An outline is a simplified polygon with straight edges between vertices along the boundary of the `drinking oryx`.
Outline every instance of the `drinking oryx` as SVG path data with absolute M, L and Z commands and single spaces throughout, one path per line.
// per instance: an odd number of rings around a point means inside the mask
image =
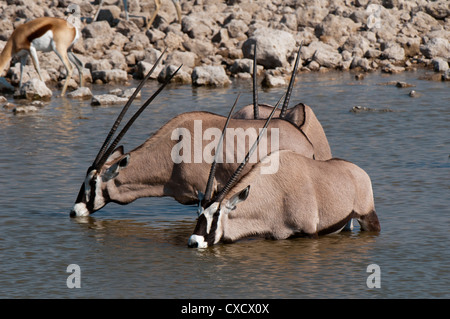
M 284 239 L 294 236 L 305 236 L 314 237 L 341 231 L 352 218 L 357 218 L 362 230 L 380 232 L 380 225 L 375 209 L 371 181 L 366 172 L 354 164 L 340 159 L 332 159 L 325 161 L 312 160 L 289 150 L 282 150 L 268 155 L 269 163 L 275 159 L 279 162 L 278 170 L 272 174 L 261 174 L 265 161 L 257 164 L 243 177 L 239 178 L 247 162 L 243 161 L 224 187 L 215 195 L 207 197 L 202 205 L 203 209 L 199 217 L 194 231 L 188 242 L 189 247 L 205 248 L 220 242 L 233 242 L 244 237 L 261 236 L 274 239 Z M 214 194 L 209 189 L 209 182 L 204 194 Z M 214 176 L 213 166 L 208 180 L 213 180 Z
M 133 95 L 114 124 L 95 160 L 88 171 L 70 216 L 86 216 L 100 209 L 109 202 L 127 204 L 141 197 L 154 197 L 169 196 L 183 204 L 198 204 L 200 193 L 205 189 L 210 163 L 203 155 L 211 155 L 218 143 L 218 137 L 206 135 L 213 129 L 223 127 L 226 117 L 206 112 L 192 112 L 180 114 L 165 124 L 144 143 L 128 153 L 124 153 L 122 146 L 117 147 L 119 141 L 140 113 L 136 114 L 112 142 L 112 138 L 120 122 L 134 97 Z M 251 144 L 249 133 L 255 131 L 264 125 L 265 120 L 232 119 L 229 126 L 233 129 L 235 134 L 228 136 L 231 142 L 227 143 L 227 135 L 224 139 L 223 159 L 231 159 L 218 164 L 213 189 L 219 188 L 225 183 L 240 161 L 236 159 L 239 154 L 244 154 Z M 261 145 L 266 145 L 267 149 L 289 149 L 311 158 L 315 157 L 313 145 L 297 127 L 287 121 L 280 119 L 273 119 L 268 128 L 267 133 L 261 140 Z M 182 157 L 190 156 L 191 161 L 178 161 L 173 157 L 182 151 L 176 147 L 184 144 Z M 250 169 L 260 158 L 268 153 L 257 152 L 255 161 L 245 169 Z M 141 107 L 140 112 L 149 104 L 164 86 L 167 82 Z M 143 86 L 144 78 L 135 93 Z

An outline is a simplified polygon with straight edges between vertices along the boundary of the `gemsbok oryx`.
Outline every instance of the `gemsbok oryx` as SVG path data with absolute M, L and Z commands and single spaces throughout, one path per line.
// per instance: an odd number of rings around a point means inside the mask
M 133 95 L 122 110 L 94 161 L 88 170 L 78 196 L 70 214 L 72 216 L 86 216 L 100 209 L 110 202 L 127 204 L 139 198 L 169 196 L 183 204 L 197 204 L 201 198 L 201 194 L 205 187 L 211 162 L 211 155 L 216 150 L 220 134 L 217 129 L 223 127 L 227 118 L 223 116 L 199 111 L 180 114 L 169 121 L 141 145 L 128 153 L 124 153 L 123 148 L 117 144 L 140 113 L 134 115 L 114 140 L 112 138 L 135 95 Z M 217 164 L 217 171 L 213 185 L 214 189 L 221 187 L 240 163 L 239 155 L 244 154 L 251 144 L 251 139 L 256 137 L 258 129 L 262 128 L 265 120 L 233 119 L 228 126 L 232 134 L 225 136 L 222 150 L 217 149 L 222 155 L 222 161 Z M 280 119 L 273 119 L 261 141 L 270 152 L 259 151 L 255 153 L 256 159 L 247 166 L 246 171 L 268 153 L 280 149 L 289 149 L 304 155 L 310 158 L 314 158 L 314 147 L 301 131 L 290 122 Z M 141 112 L 161 90 L 167 82 L 138 110 Z M 135 91 L 137 93 L 146 79 L 144 79 Z
M 294 65 L 282 108 L 275 111 L 274 118 L 281 118 L 290 122 L 299 128 L 311 142 L 314 147 L 315 159 L 320 160 L 327 160 L 332 158 L 331 150 L 324 130 L 310 106 L 300 103 L 291 108 L 288 108 L 289 103 L 294 84 L 300 57 L 300 52 L 302 45 L 300 45 Z M 233 114 L 232 118 L 249 119 L 255 118 L 266 119 L 272 111 L 273 106 L 258 103 L 257 80 L 257 67 L 256 63 L 257 57 L 257 43 L 255 43 L 253 57 L 253 104 L 245 106 Z
M 282 150 L 269 154 L 268 158 L 276 156 L 279 163 L 278 171 L 273 174 L 260 174 L 265 161 L 256 164 L 246 175 L 239 179 L 239 174 L 246 163 L 244 161 L 221 190 L 214 195 L 205 199 L 202 210 L 193 233 L 188 242 L 189 247 L 205 248 L 221 242 L 233 242 L 246 237 L 262 236 L 266 238 L 281 239 L 298 236 L 316 237 L 341 231 L 352 218 L 358 219 L 362 230 L 380 232 L 380 225 L 375 209 L 371 180 L 366 172 L 354 164 L 340 159 L 332 159 L 325 161 L 312 160 L 289 150 Z M 207 188 L 204 193 L 212 194 Z M 208 179 L 213 179 L 213 172 Z
M 71 60 L 78 69 L 79 75 L 80 86 L 83 86 L 82 77 L 82 63 L 73 53 L 71 49 L 80 37 L 80 33 L 79 29 L 81 25 L 80 16 L 80 7 L 76 4 L 70 4 L 66 9 L 65 14 L 70 16 L 65 19 L 54 17 L 43 17 L 35 19 L 19 26 L 15 29 L 6 44 L 0 56 L 0 75 L 2 74 L 6 66 L 14 55 L 20 55 L 20 78 L 19 87 L 22 87 L 22 81 L 23 67 L 26 63 L 29 55 L 31 55 L 34 66 L 41 81 L 43 81 L 36 51 L 40 51 L 47 52 L 54 51 L 62 62 L 67 72 L 65 83 L 61 94 L 64 95 L 67 89 L 73 71 L 73 67 L 70 62 Z

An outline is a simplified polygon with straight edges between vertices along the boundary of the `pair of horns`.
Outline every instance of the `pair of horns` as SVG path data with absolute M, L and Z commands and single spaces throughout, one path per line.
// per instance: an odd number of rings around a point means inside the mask
M 280 118 L 284 118 L 287 110 L 290 98 L 293 88 L 297 71 L 299 60 L 300 55 L 300 51 L 303 45 L 303 40 L 298 50 L 296 59 L 287 90 L 285 98 L 280 114 Z M 254 119 L 258 119 L 259 117 L 258 99 L 257 86 L 257 56 L 256 52 L 257 44 L 255 41 L 254 47 L 253 70 L 253 99 L 254 115 Z
M 166 80 L 152 96 L 142 105 L 130 119 L 111 144 L 110 143 L 117 129 L 126 113 L 139 92 L 147 80 L 153 72 L 167 50 L 165 49 L 161 54 L 151 69 L 137 87 L 121 111 L 113 125 L 93 163 L 90 170 L 94 169 L 98 169 L 103 166 L 108 158 L 116 148 L 119 142 L 134 122 L 145 109 L 156 97 L 172 79 L 180 69 L 182 65 L 170 76 Z
M 211 166 L 210 172 L 205 192 L 204 201 L 203 200 L 204 207 L 208 207 L 211 202 L 221 202 L 223 199 L 238 180 L 239 176 L 255 150 L 258 145 L 261 138 L 264 134 L 270 122 L 284 95 L 280 98 L 276 105 L 273 109 L 270 115 L 267 119 L 255 142 L 249 150 L 244 159 L 229 179 L 223 188 L 218 193 L 213 200 L 211 198 L 213 182 L 215 176 L 215 172 L 217 163 L 217 158 L 222 145 L 224 135 L 226 130 L 228 126 L 229 121 L 239 98 L 239 94 L 234 104 L 231 109 L 222 131 L 222 134 L 220 138 L 214 160 Z

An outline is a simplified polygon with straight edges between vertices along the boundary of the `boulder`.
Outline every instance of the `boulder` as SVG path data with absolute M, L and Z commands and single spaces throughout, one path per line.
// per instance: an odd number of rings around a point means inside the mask
M 128 79 L 128 75 L 126 71 L 118 69 L 113 69 L 111 70 L 106 70 L 96 71 L 92 72 L 92 78 L 93 82 L 97 82 L 100 81 L 103 83 L 109 83 L 126 82 Z
M 382 51 L 381 58 L 397 61 L 404 61 L 405 59 L 405 51 L 401 45 L 397 43 L 389 42 L 384 45 L 384 50 Z
M 47 100 L 51 99 L 52 95 L 52 91 L 46 86 L 44 82 L 36 78 L 34 78 L 24 83 L 20 89 L 18 97 L 27 99 L 32 100 Z
M 127 102 L 129 98 L 123 97 L 118 97 L 117 95 L 111 94 L 104 94 L 100 95 L 97 95 L 93 96 L 91 101 L 91 105 L 95 106 L 112 105 L 123 104 Z
M 435 71 L 438 72 L 444 72 L 448 70 L 449 69 L 449 65 L 447 61 L 447 60 L 440 58 L 436 58 L 432 60 L 432 64 Z
M 422 54 L 426 57 L 432 59 L 430 58 L 441 57 L 447 59 L 450 57 L 450 44 L 448 40 L 443 38 L 432 38 L 423 45 L 420 46 L 420 50 Z
M 165 65 L 167 66 L 163 67 L 157 78 L 159 82 L 163 83 L 164 82 L 178 69 L 178 66 L 172 65 Z M 173 82 L 187 84 L 191 83 L 191 75 L 181 69 L 177 72 L 177 74 L 172 78 L 171 82 Z
M 93 95 L 91 91 L 88 87 L 81 87 L 67 94 L 68 99 L 69 98 L 76 99 L 88 99 L 92 98 Z
M 199 66 L 194 68 L 191 76 L 192 78 L 192 84 L 198 86 L 215 86 L 217 87 L 226 86 L 232 83 L 226 74 L 224 69 L 220 66 Z
M 257 42 L 257 63 L 264 66 L 267 69 L 274 69 L 278 67 L 285 67 L 289 66 L 288 59 L 296 49 L 296 42 L 292 34 L 285 31 L 277 30 L 269 28 L 258 28 L 250 38 L 245 41 L 242 47 L 244 58 L 253 59 L 254 45 Z

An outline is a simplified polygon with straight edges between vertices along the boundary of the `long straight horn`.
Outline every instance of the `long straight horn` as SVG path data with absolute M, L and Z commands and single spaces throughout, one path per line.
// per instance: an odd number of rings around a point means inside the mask
M 258 119 L 259 117 L 258 97 L 257 88 L 257 61 L 256 54 L 257 42 L 255 42 L 254 49 L 253 69 L 253 97 L 254 115 L 254 119 Z
M 134 122 L 145 109 L 156 97 L 164 88 L 178 72 L 182 66 L 181 64 L 176 71 L 168 78 L 166 80 L 150 98 L 140 107 L 127 123 L 111 144 L 108 149 L 103 156 L 99 161 L 98 166 L 99 167 L 103 166 L 107 159 L 112 153 L 115 149 L 117 145 L 122 138 Z
M 116 120 L 106 138 L 102 146 L 93 163 L 92 167 L 97 168 L 100 160 L 104 155 L 109 143 L 121 122 L 125 114 L 128 110 L 137 95 L 147 80 L 153 72 L 165 53 L 167 49 L 165 49 L 155 63 L 151 69 L 144 78 L 139 84 L 123 108 L 121 112 L 118 116 Z
M 234 110 L 238 100 L 240 96 L 240 94 L 239 93 L 230 111 L 226 121 L 220 138 L 219 141 L 214 158 L 210 171 L 204 196 L 204 202 L 208 202 L 211 198 L 213 183 L 215 175 L 216 167 L 218 158 L 220 154 L 219 152 L 222 146 L 223 140 L 229 121 Z
M 280 118 L 284 118 L 285 117 L 289 102 L 296 76 L 298 65 L 300 57 L 300 51 L 302 47 L 303 43 L 303 40 L 299 48 L 294 66 L 288 88 L 286 94 L 285 100 L 283 104 L 282 108 L 280 112 Z
M 273 109 L 270 115 L 267 119 L 264 126 L 260 132 L 256 140 L 250 149 L 242 162 L 230 178 L 227 183 L 218 194 L 214 200 L 216 202 L 221 202 L 226 195 L 229 191 L 234 185 L 237 181 L 239 176 L 247 163 L 248 163 L 249 159 L 257 147 L 262 136 L 266 132 L 267 127 L 280 103 L 284 95 L 279 99 L 276 105 Z

